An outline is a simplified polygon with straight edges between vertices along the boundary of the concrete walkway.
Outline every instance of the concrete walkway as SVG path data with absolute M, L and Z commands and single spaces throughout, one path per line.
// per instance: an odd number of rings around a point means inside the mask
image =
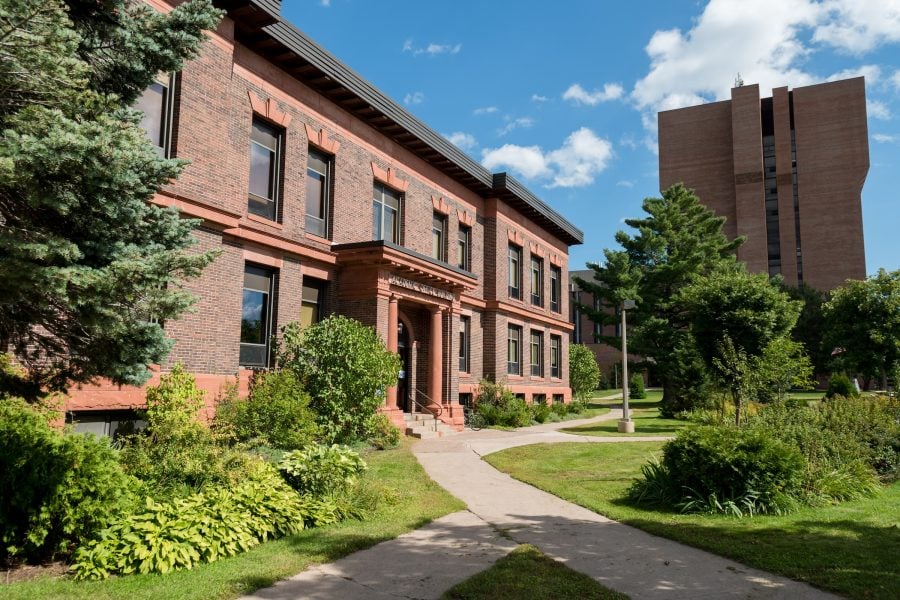
M 519 544 L 528 543 L 608 587 L 627 594 L 633 599 L 692 599 L 813 600 L 838 598 L 801 583 L 753 569 L 726 559 L 626 526 L 515 480 L 491 467 L 480 457 L 506 448 L 537 443 L 569 442 L 590 443 L 620 443 L 666 439 L 655 437 L 596 437 L 565 434 L 555 429 L 622 417 L 617 411 L 591 419 L 541 425 L 510 432 L 489 430 L 418 442 L 413 449 L 422 466 L 435 481 L 468 505 L 468 510 L 448 515 L 420 529 L 331 563 L 310 569 L 247 598 L 277 600 L 297 599 L 438 598 L 445 590 L 483 570 Z

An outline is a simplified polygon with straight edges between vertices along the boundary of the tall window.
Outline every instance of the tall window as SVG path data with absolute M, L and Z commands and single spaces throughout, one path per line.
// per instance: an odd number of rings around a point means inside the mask
M 513 325 L 508 325 L 508 374 L 515 375 L 522 375 L 521 362 L 522 327 Z
M 432 238 L 432 256 L 437 260 L 445 262 L 447 258 L 446 245 L 447 217 L 439 213 L 433 213 Z
M 329 201 L 333 164 L 333 158 L 312 148 L 308 148 L 306 214 L 305 228 L 307 232 L 322 237 L 328 237 L 328 221 Z
M 550 307 L 553 312 L 561 313 L 561 268 L 551 264 L 550 271 L 551 286 Z
M 270 335 L 272 316 L 272 304 L 274 277 L 274 271 L 268 269 L 247 264 L 244 271 L 243 299 L 241 321 L 240 352 L 240 365 L 245 366 L 254 366 L 267 367 L 269 362 Z
M 536 306 L 543 306 L 543 259 L 532 254 L 531 259 L 531 276 L 530 287 L 531 303 Z
M 250 152 L 250 180 L 248 206 L 248 211 L 252 214 L 275 221 L 277 217 L 277 206 L 279 187 L 281 152 L 283 132 L 255 117 L 252 124 Z
M 470 372 L 470 350 L 471 322 L 470 317 L 464 316 L 460 316 L 459 343 L 459 370 L 466 373 Z
M 396 244 L 400 244 L 400 215 L 401 197 L 400 193 L 377 182 L 374 184 L 373 203 L 373 239 L 389 241 Z
M 318 323 L 322 319 L 324 311 L 324 295 L 326 283 L 327 282 L 309 277 L 304 277 L 303 281 L 300 321 L 302 328 Z
M 550 335 L 550 357 L 551 377 L 556 378 L 561 378 L 561 345 L 562 343 L 561 336 L 555 335 Z
M 171 150 L 171 138 L 174 108 L 174 98 L 173 94 L 175 79 L 174 75 L 168 75 L 160 77 L 149 86 L 138 99 L 134 107 L 143 113 L 140 125 L 156 148 L 162 157 L 169 157 Z
M 509 257 L 508 261 L 509 265 L 508 281 L 509 297 L 520 300 L 522 297 L 521 283 L 522 253 L 522 249 L 518 246 L 511 244 L 509 246 Z
M 543 334 L 544 333 L 532 330 L 530 336 L 530 371 L 532 376 L 543 377 Z
M 471 271 L 470 258 L 471 228 L 460 224 L 458 232 L 458 265 L 460 269 Z

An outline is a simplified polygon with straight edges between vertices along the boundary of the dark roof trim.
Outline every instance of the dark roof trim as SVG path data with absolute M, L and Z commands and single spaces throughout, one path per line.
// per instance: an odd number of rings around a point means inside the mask
M 477 280 L 477 275 L 469 271 L 464 270 L 445 262 L 440 261 L 432 257 L 385 240 L 375 240 L 371 241 L 357 242 L 331 245 L 332 252 L 339 252 L 343 250 L 349 250 L 383 248 L 387 248 L 421 261 L 429 263 L 440 268 L 468 278 L 473 280 Z
M 294 53 L 329 78 L 401 128 L 393 137 L 410 135 L 424 144 L 431 152 L 435 152 L 471 178 L 471 183 L 461 182 L 486 198 L 498 196 L 569 245 L 583 243 L 583 232 L 513 178 L 504 173 L 493 174 L 379 90 L 312 40 L 279 14 L 280 0 L 219 0 L 217 4 L 234 11 L 236 18 L 241 19 L 239 7 L 259 9 L 276 18 L 276 22 L 254 20 L 250 27 L 257 28 L 268 37 Z M 458 180 L 461 171 L 456 171 L 457 175 L 447 173 Z M 400 144 L 409 148 L 408 140 Z M 382 135 L 392 136 L 382 131 Z

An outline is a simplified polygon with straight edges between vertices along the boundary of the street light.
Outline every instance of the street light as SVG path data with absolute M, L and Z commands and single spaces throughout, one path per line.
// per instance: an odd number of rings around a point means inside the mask
M 621 311 L 622 315 L 621 327 L 622 347 L 622 380 L 623 390 L 622 394 L 623 398 L 623 419 L 618 422 L 618 432 L 623 433 L 631 433 L 635 431 L 634 426 L 634 422 L 630 419 L 630 415 L 628 401 L 629 388 L 628 369 L 626 322 L 626 311 L 635 308 L 636 304 L 635 300 L 625 300 L 622 305 Z

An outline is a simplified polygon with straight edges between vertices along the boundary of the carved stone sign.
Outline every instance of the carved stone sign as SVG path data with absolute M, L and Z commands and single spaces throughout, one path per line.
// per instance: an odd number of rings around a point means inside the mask
M 424 294 L 436 297 L 450 301 L 454 300 L 454 296 L 451 292 L 392 274 L 389 279 L 389 284 L 408 289 Z

